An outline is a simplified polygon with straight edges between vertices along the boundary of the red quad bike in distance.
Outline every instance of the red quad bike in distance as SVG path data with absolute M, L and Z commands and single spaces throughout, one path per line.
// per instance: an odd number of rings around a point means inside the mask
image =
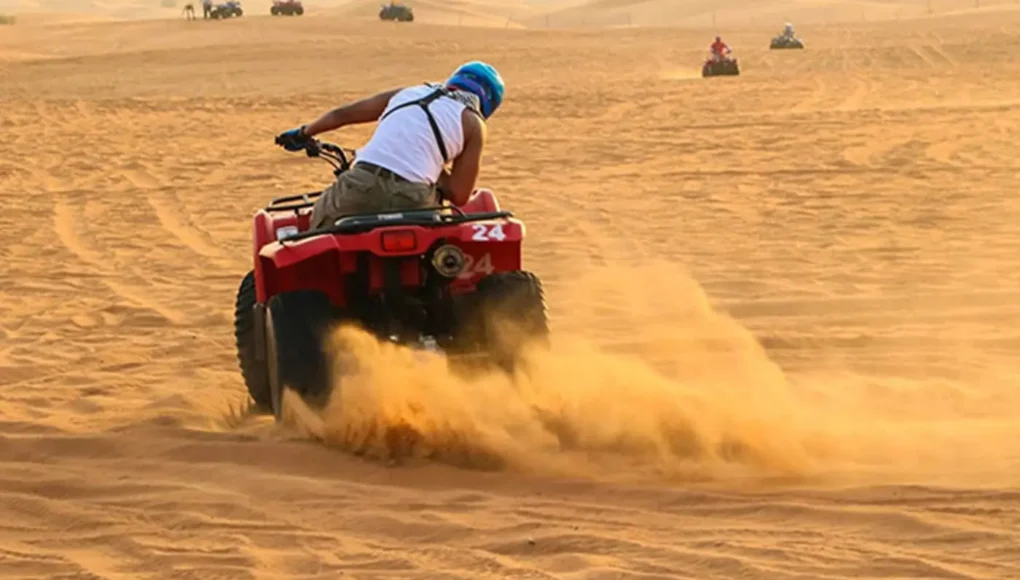
M 544 341 L 549 333 L 542 283 L 534 274 L 521 269 L 521 249 L 526 227 L 508 211 L 501 211 L 492 190 L 478 188 L 461 208 L 444 203 L 432 208 L 348 215 L 318 230 L 309 230 L 311 209 L 320 192 L 277 198 L 253 215 L 254 268 L 243 277 L 237 292 L 235 310 L 235 333 L 238 361 L 246 386 L 258 409 L 281 419 L 283 387 L 294 389 L 309 405 L 322 406 L 334 387 L 333 369 L 338 359 L 323 348 L 327 332 L 335 323 L 352 322 L 381 339 L 420 349 L 444 352 L 450 362 L 469 361 L 512 371 L 522 349 L 533 340 Z M 344 150 L 336 145 L 312 140 L 305 150 L 308 156 L 329 160 L 337 177 L 352 166 Z
M 726 55 L 717 61 L 713 56 L 709 56 L 703 63 L 702 74 L 703 77 L 721 76 L 736 76 L 740 75 L 740 71 L 737 59 Z

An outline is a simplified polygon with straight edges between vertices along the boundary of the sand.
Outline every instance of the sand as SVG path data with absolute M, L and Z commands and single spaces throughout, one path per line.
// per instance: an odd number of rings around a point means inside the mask
M 0 30 L 0 567 L 2 578 L 837 578 L 1020 578 L 1020 369 L 1020 249 L 1016 135 L 1020 125 L 1020 12 L 998 5 L 906 19 L 915 4 L 869 3 L 855 6 L 890 18 L 813 20 L 822 8 L 852 4 L 726 4 L 740 19 L 715 17 L 745 70 L 740 78 L 701 79 L 697 72 L 712 34 L 710 7 L 664 2 L 598 2 L 584 12 L 607 27 L 629 13 L 633 28 L 565 28 L 571 5 L 528 3 L 514 26 L 477 16 L 518 7 L 484 0 L 437 2 L 411 27 L 380 23 L 339 3 L 316 5 L 304 18 L 253 17 L 218 23 L 167 19 L 150 21 L 68 4 L 62 15 L 16 6 L 26 17 Z M 330 180 L 328 166 L 274 147 L 272 136 L 365 92 L 445 76 L 459 61 L 476 57 L 497 62 L 509 84 L 508 101 L 492 121 L 482 179 L 527 226 L 524 263 L 546 282 L 555 340 L 548 351 L 533 352 L 529 376 L 459 378 L 439 359 L 419 359 L 337 331 L 364 361 L 364 371 L 324 415 L 298 414 L 286 427 L 247 413 L 231 335 L 234 292 L 251 263 L 250 215 L 274 196 L 319 188 Z M 809 47 L 803 52 L 768 52 L 767 43 L 792 18 Z M 370 134 L 368 127 L 337 131 L 331 140 L 355 147 Z M 378 436 L 404 425 L 419 434 L 399 447 Z M 688 28 L 638 28 L 657 11 L 656 23 Z

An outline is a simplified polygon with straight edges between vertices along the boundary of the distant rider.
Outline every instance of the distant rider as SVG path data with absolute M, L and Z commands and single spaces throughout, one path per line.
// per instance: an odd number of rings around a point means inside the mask
M 331 223 L 341 216 L 356 213 L 429 207 L 439 205 L 438 188 L 455 205 L 464 205 L 474 191 L 486 136 L 486 121 L 501 105 L 505 89 L 504 82 L 496 69 L 484 62 L 475 61 L 460 65 L 442 86 L 429 83 L 386 91 L 334 109 L 307 125 L 284 132 L 278 138 L 288 151 L 302 150 L 312 136 L 345 126 L 379 121 L 372 138 L 357 153 L 354 165 L 325 190 L 313 207 L 310 227 L 318 228 Z M 448 173 L 444 167 L 451 161 L 452 168 Z
M 729 46 L 724 42 L 722 40 L 720 36 L 716 36 L 714 41 L 710 46 L 710 51 L 715 62 L 721 61 L 724 54 L 728 54 L 732 52 Z
M 793 39 L 795 35 L 793 25 L 787 21 L 784 26 L 782 37 L 786 39 Z

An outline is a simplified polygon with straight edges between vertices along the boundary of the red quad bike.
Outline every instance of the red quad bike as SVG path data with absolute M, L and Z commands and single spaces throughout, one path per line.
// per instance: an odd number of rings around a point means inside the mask
M 726 55 L 721 58 L 717 61 L 713 56 L 709 56 L 703 64 L 702 73 L 702 77 L 721 76 L 738 76 L 740 73 L 737 58 Z
M 236 295 L 235 332 L 238 363 L 248 390 L 259 409 L 281 419 L 283 386 L 294 389 L 308 404 L 321 407 L 334 387 L 334 367 L 347 359 L 324 350 L 324 338 L 332 324 L 352 322 L 382 339 L 424 350 L 441 351 L 453 365 L 460 359 L 512 371 L 521 351 L 531 340 L 545 341 L 549 332 L 542 282 L 533 274 L 521 269 L 521 249 L 526 227 L 508 211 L 501 211 L 492 191 L 479 188 L 462 208 L 444 203 L 432 208 L 344 216 L 318 230 L 309 230 L 312 205 L 321 192 L 277 198 L 253 215 L 254 268 L 243 277 Z M 344 150 L 336 145 L 312 140 L 305 150 L 308 156 L 329 160 L 337 177 L 352 166 Z

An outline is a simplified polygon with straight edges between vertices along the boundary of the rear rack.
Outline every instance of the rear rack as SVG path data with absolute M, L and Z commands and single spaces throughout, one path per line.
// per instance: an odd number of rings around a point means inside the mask
M 322 190 L 307 193 L 275 198 L 264 208 L 267 211 L 288 211 L 301 209 L 314 206 L 314 199 L 322 195 Z M 301 203 L 287 203 L 297 201 L 301 199 Z
M 470 214 L 465 214 L 460 208 L 453 206 L 435 206 L 433 207 L 398 211 L 351 214 L 338 218 L 333 225 L 300 233 L 284 238 L 281 242 L 295 241 L 325 234 L 354 234 L 367 232 L 379 227 L 404 226 L 439 227 L 487 220 L 514 217 L 511 211 L 501 211 Z M 444 214 L 439 212 L 444 210 L 455 212 Z

